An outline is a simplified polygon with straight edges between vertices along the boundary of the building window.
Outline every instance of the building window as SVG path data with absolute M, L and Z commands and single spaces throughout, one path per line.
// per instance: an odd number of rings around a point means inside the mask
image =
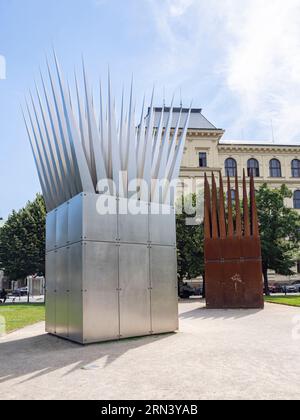
M 199 167 L 201 168 L 205 168 L 209 167 L 207 165 L 207 153 L 203 152 L 200 152 L 199 155 Z
M 259 163 L 256 159 L 250 159 L 249 161 L 248 159 L 247 166 L 248 176 L 251 176 L 252 173 L 254 177 L 258 177 L 260 176 L 260 172 Z
M 296 159 L 292 161 L 292 177 L 295 178 L 300 178 L 300 160 Z
M 232 189 L 230 190 L 231 198 L 232 203 L 235 203 L 236 197 L 236 193 L 234 189 Z M 228 191 L 227 193 L 227 202 L 228 200 Z
M 296 209 L 300 209 L 300 190 L 298 190 L 294 192 L 294 208 Z
M 237 173 L 237 164 L 234 158 L 228 158 L 225 162 L 225 172 L 226 176 L 235 177 Z
M 275 178 L 281 178 L 282 176 L 281 168 L 281 164 L 279 160 L 277 159 L 272 159 L 270 162 L 270 177 Z

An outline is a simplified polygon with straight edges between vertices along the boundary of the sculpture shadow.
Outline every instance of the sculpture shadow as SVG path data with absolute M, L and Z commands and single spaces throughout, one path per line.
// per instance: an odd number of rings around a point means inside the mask
M 195 302 L 199 303 L 203 303 L 201 304 L 205 305 L 205 299 L 204 299 L 200 297 L 195 297 L 197 298 L 193 298 L 185 299 L 181 298 L 179 299 L 179 303 L 190 304 L 194 304 Z
M 167 338 L 175 334 L 171 334 L 157 335 L 127 339 L 83 346 L 48 334 L 42 334 L 37 336 L 16 340 L 4 341 L 0 341 L 0 384 L 9 380 L 32 374 L 30 378 L 25 379 L 24 382 L 40 377 L 68 366 L 73 366 L 64 374 L 67 375 L 79 369 L 94 369 L 98 368 L 97 363 L 101 362 L 101 368 L 104 368 L 129 351 Z M 103 365 L 103 359 L 106 358 Z
M 212 319 L 210 320 L 217 319 L 238 319 L 247 317 L 263 311 L 262 309 L 219 309 L 221 310 L 213 309 L 208 309 L 205 307 L 201 307 L 185 312 L 181 313 L 179 317 L 181 320 L 188 319 L 201 319 L 205 320 Z

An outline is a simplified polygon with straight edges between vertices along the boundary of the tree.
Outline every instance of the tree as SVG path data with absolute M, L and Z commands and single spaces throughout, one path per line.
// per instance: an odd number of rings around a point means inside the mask
M 262 264 L 265 289 L 266 294 L 269 295 L 268 272 L 269 269 L 274 270 L 277 274 L 286 275 L 290 275 L 294 274 L 292 269 L 295 264 L 295 260 L 299 251 L 300 237 L 300 216 L 296 211 L 285 206 L 285 199 L 291 198 L 292 194 L 290 190 L 284 185 L 279 189 L 269 189 L 266 183 L 259 188 L 256 196 L 262 248 Z
M 204 232 L 203 223 L 194 225 L 188 225 L 187 221 L 191 216 L 191 211 L 185 211 L 193 206 L 195 208 L 197 200 L 195 194 L 185 197 L 185 210 L 181 214 L 177 214 L 177 244 L 178 266 L 178 276 L 181 281 L 185 278 L 192 279 L 204 274 Z M 177 204 L 181 207 L 181 201 Z
M 33 202 L 28 202 L 26 207 L 17 212 L 13 211 L 5 224 L 0 231 L 0 267 L 5 273 L 9 277 L 16 280 L 25 278 L 29 275 L 45 272 L 45 228 L 46 210 L 43 197 L 38 194 Z

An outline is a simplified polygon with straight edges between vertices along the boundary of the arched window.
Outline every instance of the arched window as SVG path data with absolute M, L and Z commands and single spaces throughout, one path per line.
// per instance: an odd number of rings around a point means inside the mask
M 259 163 L 256 159 L 252 158 L 254 159 L 249 159 L 247 163 L 248 176 L 250 176 L 252 173 L 254 177 L 258 177 L 260 176 L 260 172 Z
M 300 160 L 296 159 L 292 161 L 292 166 L 291 164 L 292 170 L 292 177 L 296 178 L 300 178 Z
M 237 172 L 237 164 L 234 158 L 228 158 L 225 162 L 225 172 L 226 176 L 235 177 Z
M 300 209 L 300 190 L 296 190 L 294 193 L 294 208 L 296 209 Z
M 281 178 L 282 176 L 281 168 L 281 164 L 279 160 L 277 159 L 272 159 L 270 162 L 270 177 L 275 178 Z

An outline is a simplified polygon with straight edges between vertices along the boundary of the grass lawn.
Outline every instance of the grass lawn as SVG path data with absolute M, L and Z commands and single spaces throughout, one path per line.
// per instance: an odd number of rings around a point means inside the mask
M 8 333 L 14 330 L 19 329 L 32 324 L 45 320 L 45 304 L 8 304 L 6 305 L 0 305 L 0 334 L 4 332 Z M 2 316 L 5 320 L 5 328 L 3 325 L 3 321 Z
M 275 303 L 290 306 L 300 307 L 300 296 L 272 296 L 268 297 L 265 297 L 265 301 L 271 303 Z

